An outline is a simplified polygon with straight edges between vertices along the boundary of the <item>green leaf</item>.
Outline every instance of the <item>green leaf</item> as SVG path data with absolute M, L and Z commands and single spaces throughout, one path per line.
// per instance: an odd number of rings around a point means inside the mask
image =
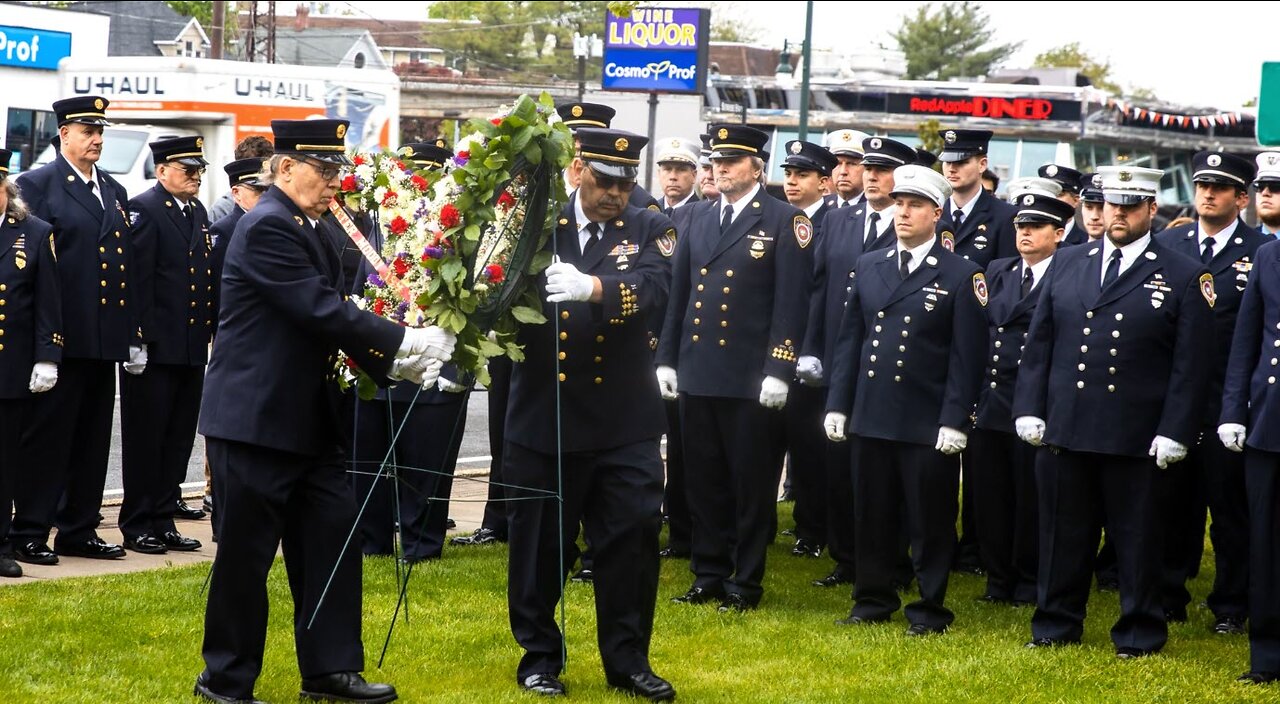
M 520 362 L 524 361 L 525 357 L 522 346 L 512 342 L 506 344 L 506 356 L 514 362 Z
M 536 274 L 546 269 L 553 261 L 554 255 L 550 252 L 545 250 L 541 250 L 534 255 L 531 261 L 528 272 L 530 274 Z
M 457 258 L 449 258 L 444 263 L 441 269 L 441 276 L 448 282 L 461 281 L 465 276 L 465 267 L 462 261 Z
M 511 313 L 515 319 L 524 324 L 541 324 L 546 322 L 546 319 L 540 310 L 527 306 L 516 306 L 511 309 Z
M 500 355 L 504 353 L 504 347 L 494 342 L 489 341 L 487 338 L 482 338 L 479 342 L 479 350 L 481 354 L 487 357 L 491 357 Z
M 362 400 L 368 401 L 373 399 L 376 395 L 378 390 L 377 384 L 366 374 L 362 372 L 358 375 L 356 383 L 358 397 Z

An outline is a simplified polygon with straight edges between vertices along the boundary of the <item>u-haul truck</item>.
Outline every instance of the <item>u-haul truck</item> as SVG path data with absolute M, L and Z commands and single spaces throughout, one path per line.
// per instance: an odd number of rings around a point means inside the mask
M 147 142 L 166 135 L 202 135 L 209 168 L 202 186 L 201 200 L 208 204 L 228 188 L 222 166 L 233 159 L 235 145 L 252 134 L 271 138 L 270 122 L 274 119 L 342 118 L 351 122 L 346 138 L 349 148 L 399 147 L 400 80 L 391 71 L 256 63 L 175 57 L 110 57 L 91 60 L 65 59 L 59 64 L 62 97 L 97 94 L 110 100 L 107 116 L 114 126 L 107 128 L 100 167 L 116 176 L 132 196 L 154 185 L 155 172 Z M 38 162 L 47 161 L 53 152 L 47 150 Z

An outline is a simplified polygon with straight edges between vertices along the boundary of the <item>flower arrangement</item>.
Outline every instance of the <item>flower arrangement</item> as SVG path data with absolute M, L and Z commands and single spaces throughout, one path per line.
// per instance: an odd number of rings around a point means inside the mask
M 487 120 L 472 120 L 467 126 L 473 131 L 455 145 L 455 157 L 438 170 L 420 171 L 397 152 L 361 152 L 353 155 L 354 169 L 342 179 L 338 197 L 352 210 L 367 212 L 382 234 L 378 271 L 369 275 L 360 305 L 380 316 L 407 326 L 439 325 L 458 336 L 452 363 L 487 384 L 486 360 L 503 355 L 520 362 L 524 356 L 514 337 L 519 323 L 545 323 L 531 278 L 551 263 L 542 248 L 566 199 L 561 176 L 573 153 L 571 133 L 557 118 L 551 98 L 544 93 L 537 101 L 525 95 Z M 339 364 L 344 386 L 355 384 L 362 398 L 370 398 L 377 388 L 348 358 Z

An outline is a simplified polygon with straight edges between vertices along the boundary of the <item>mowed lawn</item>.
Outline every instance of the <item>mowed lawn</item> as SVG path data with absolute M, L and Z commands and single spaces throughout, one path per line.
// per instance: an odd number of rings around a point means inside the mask
M 1173 625 L 1169 646 L 1158 656 L 1127 662 L 1116 661 L 1107 632 L 1117 613 L 1117 595 L 1094 592 L 1084 645 L 1046 651 L 1024 649 L 1031 610 L 977 604 L 982 578 L 953 574 L 948 600 L 958 617 L 949 634 L 920 638 L 907 637 L 901 614 L 889 625 L 842 627 L 832 623 L 849 612 L 849 591 L 813 588 L 808 582 L 827 573 L 831 562 L 790 557 L 790 540 L 783 537 L 772 547 L 763 608 L 745 615 L 718 614 L 714 606 L 682 607 L 668 602 L 691 583 L 686 560 L 664 560 L 652 652 L 654 670 L 674 683 L 682 702 L 1238 702 L 1280 701 L 1280 686 L 1256 687 L 1233 681 L 1249 664 L 1246 638 L 1210 634 L 1210 612 L 1193 606 L 1189 623 Z M 0 588 L 0 703 L 188 702 L 193 678 L 199 673 L 204 601 L 200 592 L 209 568 L 203 566 Z M 367 677 L 396 684 L 404 702 L 532 702 L 536 698 L 517 689 L 513 672 L 520 653 L 509 634 L 505 596 L 505 545 L 446 549 L 445 558 L 415 570 L 410 587 L 409 619 L 398 621 L 384 665 L 375 667 L 396 601 L 395 564 L 389 559 L 366 559 L 364 612 Z M 591 586 L 571 583 L 567 588 L 568 667 L 563 677 L 573 701 L 616 702 L 624 697 L 605 686 L 596 649 Z M 299 684 L 293 654 L 291 608 L 282 563 L 271 574 L 272 613 L 265 666 L 256 694 L 268 702 L 296 702 Z M 1213 577 L 1210 553 L 1192 589 L 1197 603 L 1204 598 Z M 780 507 L 780 525 L 790 525 L 790 503 Z

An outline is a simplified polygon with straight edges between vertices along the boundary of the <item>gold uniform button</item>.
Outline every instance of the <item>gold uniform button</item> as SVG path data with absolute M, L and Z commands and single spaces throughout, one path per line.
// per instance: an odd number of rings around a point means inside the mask
M 730 287 L 727 286 L 723 288 L 723 293 L 728 295 L 731 291 Z
M 196 307 L 196 304 L 193 300 L 190 304 L 191 309 Z
M 706 287 L 702 284 L 698 284 L 697 287 L 697 291 L 702 292 L 704 289 Z
M 727 341 L 724 339 L 720 339 L 719 341 L 719 345 L 723 347 L 727 345 Z
M 561 332 L 559 336 L 560 340 L 567 340 L 568 336 L 567 332 Z
M 868 378 L 874 378 L 875 374 L 874 370 L 869 370 L 867 373 Z
M 120 288 L 123 289 L 127 288 L 126 287 L 126 282 L 121 282 L 120 284 Z
M 1093 311 L 1089 311 L 1085 314 L 1088 319 L 1092 319 L 1094 317 L 1094 313 Z
M 1078 365 L 1078 370 L 1082 372 L 1086 370 L 1086 366 L 1083 362 Z
M 1119 338 L 1120 336 L 1120 331 L 1118 330 L 1114 330 L 1116 331 L 1112 331 L 1112 337 L 1115 338 Z
M 569 311 L 562 311 L 561 315 L 562 319 L 568 319 L 570 314 L 569 315 Z
M 994 347 L 998 349 L 1002 346 L 1002 342 L 998 340 L 994 342 Z
M 603 335 L 597 335 L 595 339 L 596 343 L 603 343 L 605 339 Z
M 107 301 L 104 297 L 100 301 L 100 302 L 102 305 L 106 305 Z
M 558 359 L 563 360 L 567 359 L 567 354 L 563 351 L 558 354 Z
M 733 270 L 727 270 L 726 272 L 726 276 L 730 278 L 731 278 L 735 275 L 734 274 Z
M 195 269 L 193 268 L 189 268 L 189 273 L 193 275 L 195 274 Z
M 1118 313 L 1116 314 L 1115 315 L 1115 320 L 1118 321 L 1122 321 L 1124 317 L 1122 313 Z
M 719 309 L 723 312 L 727 312 L 728 308 L 727 304 L 722 304 Z
M 1271 375 L 1268 379 L 1268 384 L 1274 384 L 1276 381 L 1276 377 Z
M 190 289 L 193 292 L 197 291 L 196 290 L 196 286 L 191 284 Z
M 123 249 L 118 247 L 116 251 L 118 252 L 116 253 L 122 255 L 123 253 Z
M 603 381 L 602 377 L 595 377 L 594 379 L 594 383 L 597 384 L 601 384 Z
M 562 382 L 566 381 L 566 374 L 562 373 L 561 372 L 558 376 L 559 381 Z
M 599 356 L 595 356 L 597 357 L 594 357 L 594 362 L 597 363 L 601 363 L 603 358 Z
M 695 335 L 692 335 L 691 340 L 694 342 L 698 342 L 700 338 L 697 334 L 693 334 Z
M 698 325 L 700 324 L 700 318 L 695 317 L 693 320 L 693 324 Z
M 1113 385 L 1108 385 L 1108 388 L 1107 386 L 1109 392 L 1114 393 L 1116 387 Z
M 698 302 L 695 302 L 695 309 L 699 309 L 702 307 L 702 303 L 700 301 L 696 301 Z
M 123 307 L 127 304 L 126 303 L 124 299 L 119 299 L 119 306 Z
M 0 344 L 0 351 L 3 351 L 4 347 L 4 345 L 2 344 Z
M 101 247 L 100 245 L 99 250 L 100 253 L 105 253 L 106 251 L 105 247 Z
M 1087 327 L 1084 327 L 1082 331 L 1085 336 L 1086 334 L 1086 336 L 1091 334 L 1091 329 Z
M 723 320 L 719 323 L 722 328 L 727 328 L 728 324 L 728 322 Z
M 997 382 L 994 381 L 990 383 L 990 388 L 994 389 L 998 386 Z
M 705 268 L 701 268 L 700 271 L 700 275 L 705 276 L 708 274 L 708 270 Z
M 105 262 L 101 264 L 101 269 L 105 270 L 109 267 L 108 266 Z
M 1083 389 L 1085 384 L 1084 385 L 1084 381 L 1078 381 L 1077 384 L 1077 388 L 1079 389 Z
M 100 282 L 100 286 L 105 288 L 107 284 L 106 280 L 101 280 Z

